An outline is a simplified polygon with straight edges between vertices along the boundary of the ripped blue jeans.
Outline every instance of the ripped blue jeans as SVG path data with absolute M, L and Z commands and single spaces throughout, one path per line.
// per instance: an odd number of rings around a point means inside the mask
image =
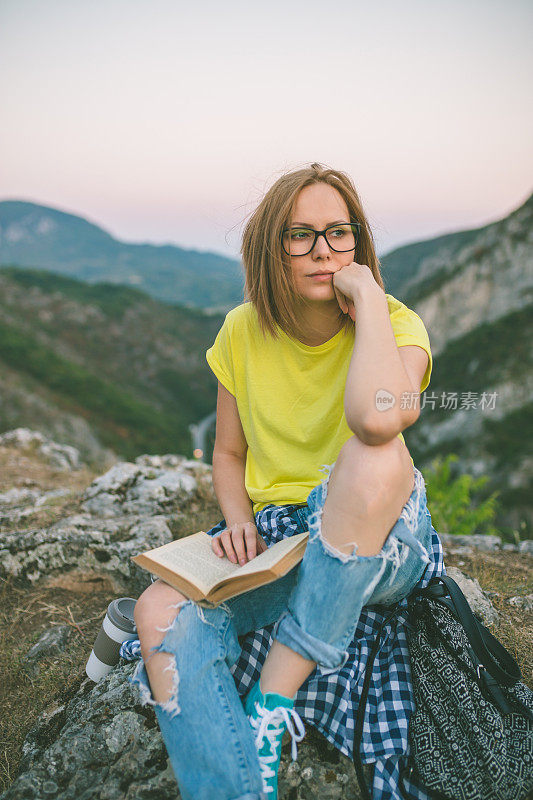
M 173 675 L 173 692 L 168 701 L 161 703 L 153 699 L 144 662 L 140 661 L 130 682 L 139 687 L 141 703 L 153 706 L 183 800 L 264 800 L 258 758 L 252 732 L 230 669 L 240 657 L 241 647 L 238 637 L 274 622 L 273 637 L 314 662 L 323 675 L 342 668 L 348 657 L 347 647 L 352 640 L 363 605 L 391 605 L 406 596 L 416 586 L 429 560 L 428 551 L 432 533 L 431 519 L 426 510 L 426 492 L 422 473 L 414 466 L 414 488 L 398 519 L 391 530 L 379 554 L 372 556 L 357 556 L 357 544 L 350 555 L 335 550 L 321 535 L 321 520 L 328 487 L 330 465 L 326 479 L 311 491 L 306 504 L 296 510 L 309 529 L 309 537 L 303 560 L 281 579 L 232 598 L 216 608 L 204 608 L 189 600 L 170 606 L 180 611 L 165 630 L 163 642 L 151 650 L 171 654 L 168 668 Z

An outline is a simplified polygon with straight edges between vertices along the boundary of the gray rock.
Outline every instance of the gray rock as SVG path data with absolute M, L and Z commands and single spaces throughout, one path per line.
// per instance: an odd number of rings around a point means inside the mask
M 472 555 L 473 551 L 472 547 L 466 546 L 458 546 L 444 545 L 444 549 L 445 555 L 458 555 L 465 556 Z M 465 562 L 461 560 L 460 564 L 464 564 Z
M 150 514 L 165 513 L 182 508 L 197 488 L 197 481 L 182 464 L 172 467 L 159 467 L 127 462 L 120 462 L 90 484 L 82 495 L 82 508 L 97 516 L 106 517 L 122 514 Z
M 79 469 L 82 465 L 79 451 L 75 447 L 60 444 L 45 437 L 41 432 L 20 427 L 0 434 L 0 445 L 15 447 L 22 449 L 31 449 L 40 453 L 51 465 L 60 470 L 66 470 Z
M 0 493 L 0 508 L 10 506 L 15 506 L 27 504 L 34 504 L 41 494 L 38 490 L 27 488 L 16 488 L 14 487 L 3 493 Z
M 517 596 L 509 598 L 507 602 L 516 607 L 520 609 L 528 612 L 533 611 L 533 593 L 525 596 Z
M 41 659 L 64 651 L 73 630 L 67 625 L 61 625 L 52 627 L 44 632 L 28 652 L 25 657 L 24 670 L 29 676 L 34 676 L 39 672 Z
M 439 537 L 445 549 L 452 549 L 456 552 L 466 552 L 472 549 L 477 549 L 486 552 L 493 552 L 501 549 L 502 541 L 500 537 L 496 536 L 479 534 L 467 535 L 443 533 L 439 533 Z
M 501 538 L 497 536 L 477 534 L 471 535 L 452 534 L 439 532 L 439 537 L 446 552 L 451 554 L 464 555 L 470 554 L 476 550 L 484 552 L 519 552 L 533 554 L 533 540 L 524 540 L 516 544 L 508 542 L 502 543 Z
M 175 454 L 167 454 L 161 455 L 143 454 L 135 458 L 135 464 L 154 467 L 159 469 L 168 468 L 173 468 L 177 467 L 191 471 L 196 474 L 211 474 L 212 468 L 210 465 L 195 459 L 188 459 L 184 456 Z
M 499 616 L 492 604 L 489 597 L 483 591 L 477 579 L 472 579 L 465 575 L 462 571 L 455 567 L 446 567 L 447 575 L 456 581 L 466 598 L 473 613 L 479 616 L 484 625 L 499 625 Z
M 142 592 L 149 583 L 149 574 L 131 562 L 131 557 L 170 542 L 173 538 L 169 524 L 171 516 L 175 518 L 182 514 L 201 483 L 212 492 L 210 466 L 178 456 L 139 456 L 139 463 L 119 462 L 92 482 L 82 494 L 81 513 L 65 517 L 49 527 L 26 530 L 0 530 L 0 577 L 9 575 L 35 583 L 42 578 L 50 579 L 69 570 L 77 570 L 83 573 L 107 574 L 114 580 L 117 591 Z M 30 513 L 63 490 L 55 490 L 39 497 L 34 489 L 24 488 L 4 493 L 6 503 L 29 501 L 32 505 L 27 509 L 17 509 L 18 519 Z M 11 511 L 0 512 L 0 522 Z
M 108 575 L 116 580 L 116 589 L 142 592 L 149 583 L 149 574 L 131 561 L 131 557 L 145 550 L 154 548 L 172 541 L 173 537 L 166 517 L 162 515 L 147 517 L 135 515 L 125 515 L 109 519 L 95 518 L 88 514 L 77 514 L 65 518 L 46 528 L 26 531 L 0 531 L 0 575 L 25 579 L 33 584 L 44 577 L 48 579 L 71 570 L 86 574 Z
M 25 658 L 30 661 L 40 660 L 42 658 L 64 650 L 71 634 L 71 628 L 67 625 L 59 625 L 44 631 L 38 640 L 27 653 Z
M 0 800 L 95 800 L 179 800 L 180 795 L 153 709 L 139 704 L 137 690 L 126 680 L 134 672 L 135 664 L 121 662 L 97 685 L 87 678 L 80 678 L 65 691 L 65 697 L 41 716 L 24 741 L 19 774 Z M 298 745 L 298 760 L 292 763 L 288 735 L 284 743 L 279 774 L 279 800 L 360 800 L 352 761 L 342 754 L 308 723 L 305 739 Z
M 16 523 L 34 514 L 51 500 L 70 494 L 69 490 L 61 488 L 42 493 L 34 489 L 24 488 L 13 488 L 6 492 L 0 495 L 0 524 L 4 523 Z

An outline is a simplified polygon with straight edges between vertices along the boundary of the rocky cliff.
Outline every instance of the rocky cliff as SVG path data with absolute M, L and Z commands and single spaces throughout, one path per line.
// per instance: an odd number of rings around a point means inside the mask
M 460 456 L 460 470 L 475 475 L 488 474 L 487 493 L 498 489 L 503 510 L 499 520 L 501 526 L 520 531 L 523 536 L 533 536 L 533 461 L 530 442 L 533 431 L 533 234 L 533 196 L 506 218 L 476 231 L 469 231 L 466 241 L 450 236 L 449 248 L 444 237 L 436 251 L 421 258 L 414 273 L 399 287 L 401 299 L 421 316 L 429 333 L 434 360 L 434 369 L 417 425 L 406 431 L 405 439 L 421 469 L 435 456 L 455 452 Z M 398 282 L 394 262 L 390 262 L 391 273 Z

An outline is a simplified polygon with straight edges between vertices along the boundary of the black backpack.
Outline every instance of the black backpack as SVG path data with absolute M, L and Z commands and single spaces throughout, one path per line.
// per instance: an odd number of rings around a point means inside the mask
M 400 788 L 402 796 L 408 800 L 414 796 L 408 789 L 418 787 L 434 800 L 526 800 L 533 789 L 533 692 L 519 680 L 522 676 L 517 662 L 472 612 L 464 595 L 455 581 L 447 576 L 434 576 L 425 588 L 413 591 L 407 598 L 408 619 L 406 632 L 410 656 L 413 690 L 416 709 L 410 720 L 408 734 L 410 752 L 400 771 Z M 373 664 L 380 645 L 381 631 L 386 623 L 406 607 L 396 604 L 381 624 L 370 653 L 355 725 L 353 756 L 358 783 L 364 800 L 371 800 L 360 756 L 364 717 Z

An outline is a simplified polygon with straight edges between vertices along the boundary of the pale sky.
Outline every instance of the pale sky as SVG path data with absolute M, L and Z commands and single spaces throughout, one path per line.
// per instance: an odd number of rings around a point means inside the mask
M 341 0 L 328 4 L 315 0 L 247 2 L 203 0 L 0 0 L 0 199 L 25 199 L 85 216 L 122 240 L 166 243 L 238 256 L 241 222 L 280 173 L 316 160 L 347 172 L 353 179 L 371 223 L 380 256 L 395 246 L 497 220 L 521 204 L 533 189 L 532 4 L 524 0 L 381 0 L 377 3 Z

